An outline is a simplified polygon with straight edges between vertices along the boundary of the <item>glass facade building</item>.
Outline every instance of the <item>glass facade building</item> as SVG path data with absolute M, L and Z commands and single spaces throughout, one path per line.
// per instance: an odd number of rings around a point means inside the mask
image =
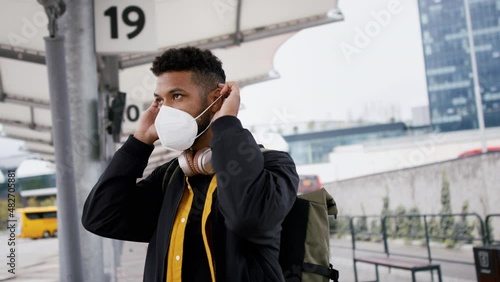
M 15 184 L 16 188 L 16 192 L 26 191 L 39 189 L 56 187 L 56 174 L 47 174 L 45 175 L 39 175 L 35 176 L 25 177 L 16 178 L 16 182 Z M 7 191 L 8 187 L 7 182 L 3 182 L 5 183 L 0 183 L 0 198 L 7 197 Z
M 410 128 L 403 123 L 393 123 L 389 124 L 384 124 L 342 129 L 324 131 L 301 134 L 289 135 L 283 137 L 289 146 L 289 153 L 297 165 L 313 164 L 318 163 L 325 163 L 329 162 L 329 154 L 333 151 L 335 147 L 345 145 L 360 144 L 364 142 L 396 137 L 406 136 L 412 134 L 420 134 L 429 132 L 430 128 L 426 126 L 415 128 Z
M 464 5 L 464 0 L 419 0 L 420 20 L 422 35 L 431 121 L 434 130 L 441 131 L 448 131 L 474 129 L 479 127 L 476 109 L 470 51 Z M 484 117 L 486 127 L 500 126 L 500 0 L 469 0 L 473 33 Z

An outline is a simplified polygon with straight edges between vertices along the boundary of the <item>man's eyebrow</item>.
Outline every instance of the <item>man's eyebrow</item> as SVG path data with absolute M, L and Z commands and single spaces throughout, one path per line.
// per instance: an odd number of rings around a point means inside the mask
M 173 94 L 177 92 L 182 92 L 186 93 L 186 91 L 181 88 L 174 88 L 170 90 L 167 94 Z M 157 98 L 161 96 L 157 93 L 155 92 L 154 91 L 153 95 L 156 99 Z
M 172 89 L 167 93 L 171 94 L 177 92 L 186 92 L 186 91 L 180 88 L 174 88 Z

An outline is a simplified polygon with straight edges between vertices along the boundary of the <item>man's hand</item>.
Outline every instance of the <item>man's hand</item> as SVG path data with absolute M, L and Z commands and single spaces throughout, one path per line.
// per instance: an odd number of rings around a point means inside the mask
M 240 105 L 240 93 L 238 85 L 234 82 L 226 82 L 226 84 L 219 84 L 218 87 L 222 87 L 220 94 L 224 96 L 222 104 L 221 109 L 217 111 L 212 119 L 213 122 L 220 117 L 228 115 L 236 117 L 238 113 Z
M 133 135 L 135 138 L 144 143 L 151 145 L 158 139 L 158 135 L 155 126 L 155 120 L 158 113 L 160 109 L 157 101 L 155 100 L 150 106 L 142 115 L 139 120 L 138 125 Z

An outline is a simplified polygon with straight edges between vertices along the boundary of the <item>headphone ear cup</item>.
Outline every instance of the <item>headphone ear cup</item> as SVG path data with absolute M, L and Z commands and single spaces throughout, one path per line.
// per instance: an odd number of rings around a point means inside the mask
M 214 171 L 211 163 L 212 153 L 211 149 L 209 148 L 205 148 L 203 149 L 198 151 L 195 155 L 193 159 L 193 163 L 195 168 L 199 174 L 210 175 L 214 174 Z
M 185 151 L 184 151 L 179 155 L 178 159 L 179 165 L 182 170 L 186 176 L 191 177 L 189 176 L 194 176 L 196 173 L 194 169 L 192 164 L 193 160 L 192 152 L 189 150 Z

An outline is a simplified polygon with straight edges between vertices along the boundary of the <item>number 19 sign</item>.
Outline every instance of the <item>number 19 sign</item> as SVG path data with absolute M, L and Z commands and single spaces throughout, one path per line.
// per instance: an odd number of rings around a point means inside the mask
M 156 24 L 155 17 L 155 0 L 94 0 L 94 14 L 96 49 L 98 53 L 146 52 L 157 50 L 155 28 Z

